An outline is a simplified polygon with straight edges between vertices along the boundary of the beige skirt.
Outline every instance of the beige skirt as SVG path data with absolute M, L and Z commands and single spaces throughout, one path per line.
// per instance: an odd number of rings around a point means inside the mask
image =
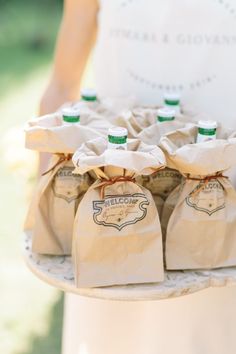
M 235 330 L 236 324 L 236 287 L 229 287 L 209 289 L 179 298 L 149 302 L 126 302 L 102 300 L 88 298 L 67 294 L 65 304 L 64 331 L 63 336 L 63 349 L 62 354 L 196 354 L 236 354 Z

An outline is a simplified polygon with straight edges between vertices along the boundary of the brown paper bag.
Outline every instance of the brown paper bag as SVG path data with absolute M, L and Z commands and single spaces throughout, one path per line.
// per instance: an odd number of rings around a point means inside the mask
M 166 237 L 166 233 L 169 220 L 172 214 L 177 203 L 184 184 L 184 180 L 182 179 L 181 183 L 169 194 L 168 198 L 164 201 L 163 202 L 162 211 L 160 219 L 161 220 L 161 224 L 163 239 L 164 247 L 165 245 Z
M 170 187 L 166 189 L 162 189 L 162 192 L 167 190 L 166 197 L 164 201 L 163 201 L 161 213 L 160 215 L 163 239 L 164 244 L 165 243 L 166 233 L 168 222 L 178 200 L 179 194 L 182 189 L 183 181 L 183 177 L 181 173 L 176 169 L 172 169 L 168 166 L 165 170 L 175 171 L 174 178 L 171 179 L 168 185 L 168 179 L 165 184 L 165 178 L 162 186 L 166 185 Z M 183 128 L 179 128 L 176 130 L 164 133 L 169 137 L 171 137 L 171 141 L 175 143 L 176 145 L 181 146 L 187 144 L 191 144 L 195 143 L 196 138 L 197 134 L 197 126 L 191 123 L 190 124 L 186 124 Z M 160 139 L 159 142 L 160 145 Z
M 166 169 L 159 171 L 154 175 L 149 176 L 145 177 L 140 177 L 139 182 L 146 188 L 150 190 L 154 197 L 156 204 L 160 217 L 161 217 L 163 207 L 165 201 L 171 192 L 180 184 L 182 180 L 182 176 L 177 170 L 166 168 Z M 183 118 L 183 121 L 177 119 L 170 122 L 156 122 L 152 125 L 144 129 L 138 134 L 138 138 L 147 144 L 158 145 L 160 141 L 161 137 L 165 136 L 168 133 L 186 127 L 195 126 L 191 123 L 186 123 Z
M 232 186 L 231 182 L 224 176 L 224 172 L 236 164 L 236 139 L 220 140 L 211 141 L 199 144 L 190 144 L 184 145 L 183 141 L 191 140 L 193 131 L 186 131 L 171 133 L 161 139 L 160 145 L 165 153 L 169 168 L 178 168 L 181 173 L 187 177 L 180 193 L 176 190 L 173 192 L 172 199 L 175 193 L 179 194 L 178 200 L 168 224 L 166 238 L 166 261 L 167 269 L 203 269 L 223 267 L 236 265 L 236 193 Z
M 26 147 L 43 152 L 54 153 L 51 163 L 52 171 L 45 176 L 42 177 L 36 190 L 26 218 L 24 230 L 33 234 L 33 251 L 39 253 L 60 255 L 71 253 L 71 245 L 73 221 L 77 207 L 81 197 L 91 184 L 89 176 L 85 175 L 84 177 L 72 175 L 73 165 L 71 161 L 66 161 L 63 157 L 74 151 L 85 141 L 98 136 L 103 136 L 94 129 L 78 124 L 71 126 L 62 125 L 62 116 L 58 113 L 54 113 L 28 122 L 26 129 Z M 59 158 L 63 158 L 62 159 L 58 165 Z
M 175 121 L 158 122 L 156 119 L 155 121 L 152 125 L 148 126 L 141 131 L 138 135 L 138 138 L 147 144 L 154 145 L 158 145 L 160 141 L 161 137 L 165 136 L 167 133 L 172 132 L 185 127 L 190 127 L 194 125 L 193 123 L 187 122 L 177 119 L 173 120 Z
M 168 222 L 177 202 L 181 191 L 183 186 L 183 178 L 181 178 L 181 184 L 172 191 L 164 202 L 161 217 L 161 225 L 162 229 L 163 239 L 165 242 L 165 238 Z M 195 143 L 197 136 L 197 129 L 196 125 L 190 125 L 190 124 L 181 129 L 177 129 L 176 133 L 174 131 L 167 134 L 172 142 L 180 147 L 186 144 L 191 144 Z M 225 129 L 220 126 L 219 125 L 217 134 L 220 139 L 226 139 L 231 136 L 232 133 L 231 130 Z M 228 176 L 228 171 L 224 173 Z M 204 117 L 202 114 L 200 119 Z M 180 177 L 182 175 L 179 173 Z
M 64 162 L 61 158 L 61 163 L 55 166 L 50 172 L 43 177 L 36 194 L 32 207 L 34 210 L 34 220 L 29 214 L 26 223 L 26 229 L 32 228 L 32 251 L 41 254 L 62 255 L 71 255 L 73 227 L 74 219 L 80 201 L 92 182 L 88 174 L 80 175 L 71 174 L 74 169 L 72 161 L 65 159 Z
M 96 137 L 100 137 L 107 133 L 107 123 L 98 115 L 81 116 L 81 123 L 69 126 L 63 124 L 61 113 L 58 112 L 30 120 L 25 127 L 25 132 L 26 136 L 25 143 L 25 148 L 36 150 L 40 152 L 57 153 L 74 153 L 79 146 L 84 142 Z
M 115 117 L 113 117 L 112 124 L 124 127 L 128 130 L 128 138 L 136 138 L 140 139 L 150 145 L 157 144 L 157 141 L 167 132 L 181 128 L 186 124 L 190 122 L 195 122 L 195 118 L 189 115 L 179 114 L 173 122 L 169 122 L 161 123 L 157 122 L 158 107 L 136 107 L 132 110 L 125 110 Z M 154 128 L 157 135 L 154 134 L 153 129 Z M 143 132 L 145 129 L 145 133 Z
M 176 170 L 168 168 L 159 171 L 149 176 L 141 176 L 136 179 L 140 184 L 146 188 L 152 193 L 160 218 L 161 218 L 162 213 L 165 201 L 172 191 L 181 183 L 182 179 L 182 175 Z
M 122 111 L 118 114 L 110 118 L 111 123 L 117 126 L 124 127 L 127 129 L 129 138 L 137 138 L 138 134 L 145 128 L 148 127 L 153 124 L 156 120 L 157 113 L 157 109 L 155 108 L 147 108 L 137 107 L 132 110 L 130 109 L 126 109 Z
M 71 108 L 80 111 L 80 123 L 81 125 L 96 129 L 100 133 L 106 136 L 108 128 L 114 126 L 110 122 L 110 117 L 116 116 L 116 113 L 108 107 L 107 108 L 106 104 L 99 100 L 100 101 L 92 102 L 81 101 L 75 102 L 69 102 L 61 106 L 55 114 L 53 115 L 57 114 L 61 117 L 61 121 L 62 119 L 63 108 Z
M 41 176 L 34 188 L 29 206 L 25 220 L 23 229 L 25 233 L 31 234 L 35 224 L 35 215 L 39 199 L 39 197 L 44 189 L 44 186 L 47 185 L 51 177 L 50 176 L 50 172 L 46 174 L 42 176 Z M 47 170 L 51 171 L 57 163 L 59 159 L 59 155 L 52 155 L 48 163 Z
M 114 150 L 107 150 L 107 139 L 96 139 L 85 144 L 74 154 L 73 161 L 76 167 L 75 172 L 83 174 L 93 169 L 99 178 L 89 189 L 82 200 L 78 209 L 74 225 L 73 250 L 76 283 L 78 287 L 91 287 L 138 283 L 158 282 L 163 280 L 163 259 L 161 229 L 158 214 L 151 193 L 146 189 L 136 183 L 134 176 L 140 174 L 149 174 L 165 165 L 164 155 L 158 147 L 148 146 L 137 140 L 128 141 L 128 151 Z
M 93 128 L 93 127 L 103 135 L 107 136 L 108 129 L 115 125 L 120 126 L 124 126 L 119 124 L 120 116 L 122 117 L 124 112 L 125 112 L 133 107 L 135 102 L 135 97 L 105 97 L 107 98 L 102 98 L 99 102 L 91 104 L 84 102 L 77 102 L 71 106 L 74 108 L 78 108 L 81 112 L 81 124 Z

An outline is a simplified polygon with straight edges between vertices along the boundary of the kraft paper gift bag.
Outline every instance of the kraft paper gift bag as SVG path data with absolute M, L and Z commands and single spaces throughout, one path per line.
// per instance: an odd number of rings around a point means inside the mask
M 169 195 L 172 191 L 176 187 L 180 184 L 182 179 L 182 175 L 176 170 L 168 168 L 163 169 L 165 170 L 158 171 L 153 175 L 145 177 L 141 177 L 139 181 L 145 187 L 150 190 L 154 197 L 159 214 L 161 216 L 165 200 L 166 200 Z M 169 122 L 159 122 L 157 121 L 152 125 L 144 129 L 138 134 L 138 138 L 147 144 L 158 145 L 160 141 L 161 137 L 165 136 L 169 132 L 178 130 L 187 126 L 191 127 L 194 124 L 181 121 L 177 119 Z
M 163 280 L 163 257 L 161 229 L 158 214 L 151 194 L 148 190 L 136 183 L 135 176 L 141 174 L 147 175 L 165 166 L 165 159 L 161 150 L 154 146 L 148 146 L 137 140 L 129 140 L 128 145 L 128 151 L 107 149 L 107 140 L 99 138 L 84 144 L 73 156 L 73 162 L 76 167 L 75 172 L 83 174 L 91 170 L 96 172 L 98 179 L 87 191 L 80 204 L 75 218 L 73 241 L 73 254 L 76 283 L 78 287 L 92 287 L 139 283 L 159 282 Z
M 142 140 L 144 143 L 152 145 L 158 145 L 160 141 L 160 139 L 168 133 L 173 132 L 179 129 L 181 129 L 185 127 L 190 127 L 194 125 L 194 124 L 189 121 L 187 122 L 176 119 L 172 121 L 168 121 L 160 122 L 156 119 L 154 123 L 153 124 L 142 129 L 142 130 L 138 135 L 138 139 Z
M 119 126 L 124 127 L 127 129 L 129 138 L 137 138 L 138 134 L 145 128 L 148 127 L 153 124 L 156 119 L 157 113 L 157 109 L 153 108 L 141 108 L 136 107 L 136 108 L 132 110 L 130 109 L 125 109 L 118 114 L 112 117 L 111 117 L 110 121 L 115 125 Z
M 165 242 L 165 238 L 167 226 L 171 215 L 177 202 L 179 194 L 181 190 L 183 181 L 183 177 L 181 173 L 177 169 L 173 169 L 169 167 L 167 167 L 162 171 L 157 172 L 156 184 L 159 188 L 158 193 L 160 194 L 164 194 L 163 198 L 163 202 L 160 217 L 163 237 L 163 241 Z M 177 129 L 173 131 L 165 132 L 165 135 L 171 136 L 171 140 L 178 144 L 182 145 L 195 143 L 197 132 L 197 128 L 195 124 L 190 123 L 188 124 L 184 124 L 184 127 Z M 163 175 L 160 173 L 163 172 Z M 160 137 L 159 142 L 160 143 Z
M 72 246 L 73 224 L 78 205 L 84 194 L 92 183 L 89 174 L 84 174 L 83 176 L 72 174 L 74 167 L 70 157 L 66 156 L 62 156 L 54 165 L 54 167 L 43 177 L 39 183 L 39 187 L 34 198 L 33 205 L 31 206 L 34 211 L 34 219 L 28 215 L 28 223 L 26 220 L 26 229 L 31 225 L 32 231 L 32 251 L 40 254 L 63 255 L 70 255 Z M 52 160 L 56 160 L 55 155 Z
M 168 198 L 164 201 L 163 202 L 161 217 L 160 216 L 162 232 L 164 247 L 165 245 L 166 237 L 166 233 L 168 224 L 170 217 L 172 214 L 177 203 L 184 184 L 184 180 L 182 177 L 182 180 L 180 184 L 169 194 Z
M 169 219 L 174 209 L 183 186 L 183 179 L 182 174 L 178 171 L 180 178 L 179 185 L 177 182 L 174 190 L 172 187 L 172 192 L 167 194 L 168 196 L 163 203 L 163 207 L 161 215 L 161 222 L 163 237 L 165 241 L 166 232 Z M 192 124 L 187 124 L 184 128 L 180 128 L 172 132 L 166 133 L 169 138 L 172 142 L 180 147 L 187 144 L 191 144 L 195 143 L 197 135 L 197 126 Z M 227 137 L 231 136 L 232 132 L 219 126 L 217 136 L 222 139 L 227 139 Z M 204 118 L 204 115 L 200 115 L 202 116 L 198 118 Z M 167 166 L 166 171 L 170 168 Z
M 126 113 L 122 113 L 130 109 L 134 106 L 135 98 L 127 96 L 129 97 L 110 97 L 102 98 L 97 104 L 89 105 L 85 102 L 78 102 L 72 105 L 72 107 L 81 110 L 81 124 L 94 128 L 100 133 L 105 136 L 107 136 L 107 132 L 109 128 L 115 126 L 113 125 L 122 126 L 118 123 L 124 121 L 123 115 L 126 115 Z
M 235 190 L 236 188 L 236 166 L 233 167 L 224 173 L 229 177 L 229 178 L 231 182 L 234 187 Z M 235 129 L 231 129 L 231 130 L 230 132 L 228 128 L 226 135 L 226 137 L 228 137 L 232 138 L 236 137 L 236 133 Z
M 117 119 L 117 125 L 126 127 L 130 138 L 136 138 L 140 139 L 149 144 L 156 144 L 157 139 L 153 133 L 154 126 L 159 126 L 159 137 L 160 137 L 169 131 L 177 129 L 181 127 L 190 122 L 194 122 L 195 120 L 194 116 L 182 114 L 177 115 L 175 120 L 172 122 L 166 122 L 161 126 L 157 120 L 158 111 L 158 107 L 137 107 L 132 110 L 127 110 L 123 112 Z M 149 139 L 153 139 L 152 143 Z M 158 134 L 157 128 L 156 133 Z M 142 132 L 145 130 L 145 133 Z
M 44 176 L 42 176 L 35 191 L 26 219 L 24 229 L 32 234 L 33 238 L 33 251 L 38 253 L 59 255 L 66 254 L 71 254 L 71 245 L 73 222 L 76 210 L 81 197 L 92 183 L 89 175 L 79 176 L 72 175 L 73 165 L 71 161 L 70 153 L 75 151 L 83 142 L 90 139 L 102 135 L 94 129 L 80 125 L 67 126 L 62 124 L 62 119 L 60 113 L 55 113 L 28 122 L 26 129 L 26 147 L 43 152 L 53 153 L 50 164 L 48 173 Z
M 108 130 L 114 126 L 110 120 L 111 114 L 110 112 L 104 112 L 103 114 L 95 112 L 88 115 L 81 115 L 81 124 L 90 128 L 93 129 L 101 135 L 99 136 L 107 136 Z
M 149 190 L 152 194 L 160 217 L 160 219 L 162 214 L 165 201 L 172 191 L 180 184 L 182 180 L 182 176 L 179 171 L 172 169 L 168 168 L 164 168 L 164 169 L 157 172 L 149 176 L 141 176 L 137 178 L 137 181 L 143 186 Z
M 44 174 L 46 175 L 41 176 L 34 188 L 29 206 L 24 223 L 23 229 L 26 233 L 31 234 L 35 224 L 35 217 L 36 209 L 38 204 L 39 196 L 41 195 L 41 191 L 45 188 L 43 187 L 48 184 L 48 181 L 50 177 L 50 173 Z M 59 158 L 57 155 L 52 155 L 49 161 L 48 162 L 47 170 L 51 170 L 56 163 L 58 162 Z
M 54 113 L 30 120 L 25 127 L 25 148 L 36 150 L 40 152 L 57 153 L 65 153 L 67 154 L 74 153 L 76 150 L 83 142 L 93 138 L 99 137 L 104 135 L 104 127 L 106 123 L 101 123 L 101 117 L 94 116 L 90 116 L 88 124 L 86 125 L 83 117 L 81 117 L 81 124 L 76 124 L 69 126 L 63 124 L 61 112 Z
M 62 121 L 62 113 L 64 108 L 69 108 L 80 111 L 80 124 L 87 127 L 94 129 L 98 132 L 103 135 L 107 135 L 107 132 L 110 127 L 113 127 L 113 125 L 110 121 L 110 117 L 114 117 L 116 114 L 100 101 L 96 102 L 92 102 L 78 101 L 79 102 L 72 103 L 70 102 L 61 106 L 57 113 Z
M 183 144 L 183 135 L 179 132 L 165 136 L 161 140 L 160 145 L 165 153 L 168 165 L 172 168 L 177 168 L 186 178 L 183 187 L 178 196 L 177 203 L 171 216 L 168 224 L 166 236 L 166 263 L 167 269 L 209 269 L 236 265 L 236 193 L 231 183 L 224 173 L 231 167 L 236 165 L 236 138 L 222 139 L 196 144 Z

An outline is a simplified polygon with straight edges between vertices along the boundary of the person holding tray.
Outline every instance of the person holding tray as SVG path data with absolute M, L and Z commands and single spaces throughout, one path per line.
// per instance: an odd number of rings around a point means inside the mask
M 135 95 L 139 104 L 152 105 L 161 105 L 164 92 L 180 92 L 182 102 L 197 111 L 203 111 L 215 120 L 221 122 L 225 127 L 234 128 L 236 124 L 234 115 L 236 82 L 234 75 L 236 54 L 236 1 L 191 0 L 187 1 L 159 0 L 109 0 L 65 0 L 63 17 L 57 43 L 53 72 L 48 86 L 41 100 L 40 107 L 40 115 L 54 111 L 65 102 L 79 99 L 81 80 L 91 51 L 95 48 L 94 56 L 95 86 L 99 97 Z M 63 354 L 144 354 L 171 353 L 232 354 L 236 352 L 236 343 L 234 339 L 234 328 L 236 324 L 236 287 L 211 289 L 176 299 L 148 302 L 119 302 L 83 298 L 73 295 L 66 295 Z

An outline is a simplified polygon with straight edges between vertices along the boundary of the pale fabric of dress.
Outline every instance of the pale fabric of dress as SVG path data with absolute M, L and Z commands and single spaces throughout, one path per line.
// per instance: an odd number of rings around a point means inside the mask
M 236 0 L 101 0 L 101 10 L 99 16 L 99 30 L 97 46 L 95 53 L 95 66 L 97 90 L 101 96 L 136 95 L 140 103 L 151 104 L 160 104 L 163 92 L 175 89 L 181 91 L 183 103 L 193 105 L 198 111 L 203 111 L 231 128 L 236 126 L 235 102 L 236 82 L 235 66 L 236 58 Z M 236 344 L 234 331 L 236 324 L 236 287 L 211 289 L 181 298 L 151 302 L 116 302 L 88 299 L 69 295 L 67 299 L 64 334 L 64 354 L 170 354 L 174 353 L 189 354 L 236 354 Z
M 163 92 L 173 89 L 178 90 L 182 93 L 183 103 L 194 105 L 197 110 L 206 112 L 230 125 L 235 116 L 235 102 L 236 80 L 232 77 L 235 72 L 236 44 L 236 0 L 101 0 L 101 9 L 99 17 L 99 34 L 95 56 L 96 81 L 98 93 L 103 96 L 110 96 L 135 94 L 140 102 L 153 104 L 160 103 Z

